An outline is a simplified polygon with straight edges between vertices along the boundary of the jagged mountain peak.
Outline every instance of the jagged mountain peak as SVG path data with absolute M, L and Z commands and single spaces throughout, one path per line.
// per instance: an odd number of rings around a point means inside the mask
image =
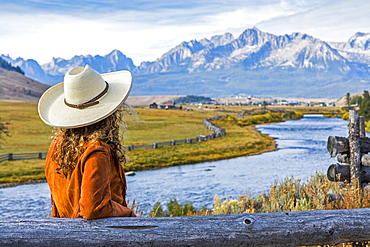
M 355 38 L 360 37 L 367 35 L 368 35 L 368 33 L 360 32 L 356 32 L 354 36 L 352 37 L 357 37 Z
M 343 48 L 343 50 L 357 49 L 364 50 L 370 50 L 370 33 L 357 32 L 356 34 L 351 37 L 350 38 L 344 45 Z
M 125 55 L 120 51 L 116 49 L 114 49 L 114 50 L 110 52 L 110 53 L 105 56 L 106 57 L 110 57 L 108 56 L 118 58 L 123 57 L 121 58 L 126 58 L 126 55 Z
M 272 34 L 266 32 L 262 32 L 262 31 L 256 28 L 251 28 L 253 29 L 246 29 L 238 38 L 239 41 L 241 41 L 243 46 L 248 46 L 261 45 L 275 38 L 276 38 L 276 36 Z
M 210 42 L 212 42 L 213 43 L 215 47 L 220 46 L 222 46 L 228 44 L 234 40 L 234 38 L 232 34 L 227 32 L 228 33 L 226 33 L 222 35 L 218 35 L 212 36 Z
M 111 51 L 108 55 L 116 54 L 123 55 L 124 55 L 122 52 L 117 49 L 115 49 Z

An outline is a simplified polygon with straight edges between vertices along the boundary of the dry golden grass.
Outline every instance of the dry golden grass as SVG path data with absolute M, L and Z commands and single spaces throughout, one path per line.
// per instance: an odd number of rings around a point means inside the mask
M 322 209 L 344 209 L 367 208 L 370 206 L 370 195 L 369 190 L 353 189 L 348 185 L 343 188 L 339 183 L 331 182 L 327 179 L 325 174 L 317 173 L 310 177 L 309 181 L 303 182 L 299 179 L 287 178 L 271 187 L 270 192 L 252 197 L 248 194 L 237 199 L 229 201 L 227 200 L 223 201 L 216 196 L 215 201 L 214 214 L 230 214 L 247 212 L 263 213 L 285 211 L 302 211 Z M 334 201 L 330 200 L 329 194 L 337 195 L 337 198 L 342 198 Z M 235 203 L 239 207 L 234 207 Z M 356 189 L 356 184 L 353 185 Z

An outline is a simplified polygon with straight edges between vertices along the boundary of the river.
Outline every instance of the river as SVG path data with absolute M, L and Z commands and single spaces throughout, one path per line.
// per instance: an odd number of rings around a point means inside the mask
M 139 204 L 139 209 L 144 211 L 144 215 L 148 214 L 155 203 L 159 201 L 164 204 L 174 197 L 181 203 L 190 202 L 197 208 L 204 206 L 212 209 L 213 199 L 216 194 L 222 198 L 237 198 L 248 191 L 253 195 L 269 191 L 275 180 L 281 180 L 288 177 L 292 177 L 305 180 L 317 171 L 325 172 L 329 165 L 337 161 L 329 155 L 326 149 L 327 136 L 348 136 L 347 121 L 336 118 L 325 118 L 321 115 L 306 115 L 300 120 L 288 121 L 280 123 L 256 126 L 258 130 L 276 139 L 278 150 L 253 156 L 241 157 L 225 160 L 173 167 L 156 170 L 137 172 L 135 176 L 127 177 L 128 188 L 127 195 L 130 200 L 135 199 Z M 37 217 L 46 217 L 51 212 L 50 199 L 50 193 L 47 183 L 25 185 L 9 188 L 0 189 L 0 217 Z

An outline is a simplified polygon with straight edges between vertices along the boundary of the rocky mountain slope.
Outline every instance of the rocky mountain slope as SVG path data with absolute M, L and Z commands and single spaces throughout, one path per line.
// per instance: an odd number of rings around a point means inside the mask
M 65 72 L 71 67 L 89 64 L 101 73 L 125 69 L 133 73 L 135 82 L 132 95 L 160 95 L 193 94 L 218 97 L 242 93 L 251 95 L 309 97 L 338 97 L 348 92 L 352 93 L 362 91 L 370 86 L 370 34 L 357 33 L 346 42 L 338 43 L 328 43 L 306 34 L 296 33 L 288 35 L 274 35 L 254 28 L 245 30 L 239 37 L 235 38 L 229 33 L 214 36 L 210 39 L 193 40 L 182 43 L 168 51 L 155 61 L 142 63 L 136 67 L 131 60 L 116 49 L 106 56 L 76 56 L 69 60 L 54 58 L 50 63 L 39 66 L 35 60 L 24 60 L 20 58 L 13 60 L 8 56 L 1 55 L 14 66 L 20 66 L 27 76 L 38 79 L 47 84 L 51 85 L 61 81 Z

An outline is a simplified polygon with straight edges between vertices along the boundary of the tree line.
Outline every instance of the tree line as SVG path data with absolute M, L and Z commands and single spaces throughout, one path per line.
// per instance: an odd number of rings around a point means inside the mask
M 359 107 L 359 114 L 360 116 L 364 116 L 365 120 L 366 121 L 370 120 L 370 96 L 369 91 L 367 91 L 365 90 L 362 95 L 363 96 L 355 96 L 351 97 L 349 93 L 347 93 L 346 98 L 347 110 L 350 109 L 351 106 Z
M 24 75 L 25 74 L 23 70 L 18 66 L 14 67 L 9 63 L 0 57 L 0 67 L 6 69 L 10 71 L 14 71 L 20 73 Z
M 186 95 L 188 96 L 178 98 L 173 102 L 178 103 L 183 103 L 181 104 L 191 103 L 195 102 L 205 104 L 213 102 L 213 100 L 211 98 L 202 96 L 190 95 Z

